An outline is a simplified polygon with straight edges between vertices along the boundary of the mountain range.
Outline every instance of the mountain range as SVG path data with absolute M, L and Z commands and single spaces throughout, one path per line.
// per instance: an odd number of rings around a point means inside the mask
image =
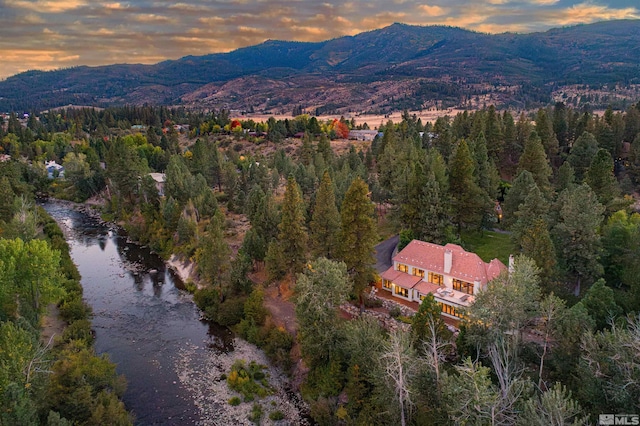
M 524 34 L 484 34 L 453 27 L 396 24 L 377 30 L 320 42 L 267 41 L 261 44 L 223 53 L 185 57 L 152 65 L 122 64 L 94 67 L 82 66 L 52 71 L 27 71 L 0 81 L 0 111 L 36 110 L 71 104 L 103 106 L 117 104 L 183 105 L 189 107 L 218 108 L 272 113 L 291 112 L 294 107 L 317 113 L 343 113 L 348 111 L 387 112 L 399 109 L 419 109 L 434 106 L 470 105 L 483 99 L 493 103 L 520 107 L 549 102 L 552 91 L 568 86 L 613 87 L 640 84 L 640 20 L 621 20 L 554 29 L 544 32 Z

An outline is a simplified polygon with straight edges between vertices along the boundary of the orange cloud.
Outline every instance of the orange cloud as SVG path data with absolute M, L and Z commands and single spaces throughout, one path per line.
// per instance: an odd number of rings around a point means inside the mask
M 432 5 L 421 5 L 417 8 L 423 13 L 421 14 L 431 17 L 443 16 L 443 15 L 447 14 L 449 9 L 446 9 L 436 5 L 430 6 Z
M 640 12 L 636 8 L 613 9 L 604 6 L 587 3 L 582 3 L 563 10 L 558 11 L 554 14 L 556 18 L 553 22 L 562 25 L 572 25 L 582 23 L 587 23 L 604 20 L 625 19 L 636 19 L 640 18 Z
M 29 10 L 41 13 L 60 13 L 76 9 L 86 5 L 87 3 L 82 0 L 38 0 L 34 1 L 22 0 L 6 0 L 5 4 L 15 8 Z

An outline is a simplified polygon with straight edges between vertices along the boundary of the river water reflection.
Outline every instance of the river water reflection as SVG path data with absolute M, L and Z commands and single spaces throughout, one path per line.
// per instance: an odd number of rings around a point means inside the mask
M 107 353 L 112 361 L 117 364 L 117 371 L 127 377 L 128 387 L 123 399 L 128 409 L 134 413 L 137 425 L 186 425 L 199 423 L 198 411 L 187 390 L 182 387 L 176 372 L 176 363 L 180 349 L 188 345 L 202 351 L 221 351 L 232 350 L 232 336 L 228 330 L 199 321 L 200 315 L 189 294 L 178 288 L 182 283 L 165 265 L 162 260 L 148 249 L 127 241 L 127 237 L 63 203 L 49 202 L 43 206 L 66 230 L 72 257 L 81 274 L 85 300 L 93 309 L 93 328 L 96 334 L 95 348 L 98 353 Z

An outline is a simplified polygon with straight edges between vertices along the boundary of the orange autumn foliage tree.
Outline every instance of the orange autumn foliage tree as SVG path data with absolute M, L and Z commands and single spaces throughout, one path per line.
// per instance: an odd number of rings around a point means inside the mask
M 334 119 L 330 127 L 330 129 L 334 130 L 338 138 L 347 139 L 349 134 L 349 130 L 348 126 L 344 123 L 336 119 Z

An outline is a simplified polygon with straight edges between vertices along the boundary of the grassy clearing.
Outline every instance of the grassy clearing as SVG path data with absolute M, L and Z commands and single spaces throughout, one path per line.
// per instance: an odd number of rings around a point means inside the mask
M 493 258 L 497 258 L 506 265 L 508 265 L 509 254 L 516 254 L 516 248 L 511 240 L 510 235 L 489 231 L 468 231 L 462 233 L 462 239 L 465 249 L 474 252 L 479 255 L 481 259 L 487 262 L 491 261 Z

